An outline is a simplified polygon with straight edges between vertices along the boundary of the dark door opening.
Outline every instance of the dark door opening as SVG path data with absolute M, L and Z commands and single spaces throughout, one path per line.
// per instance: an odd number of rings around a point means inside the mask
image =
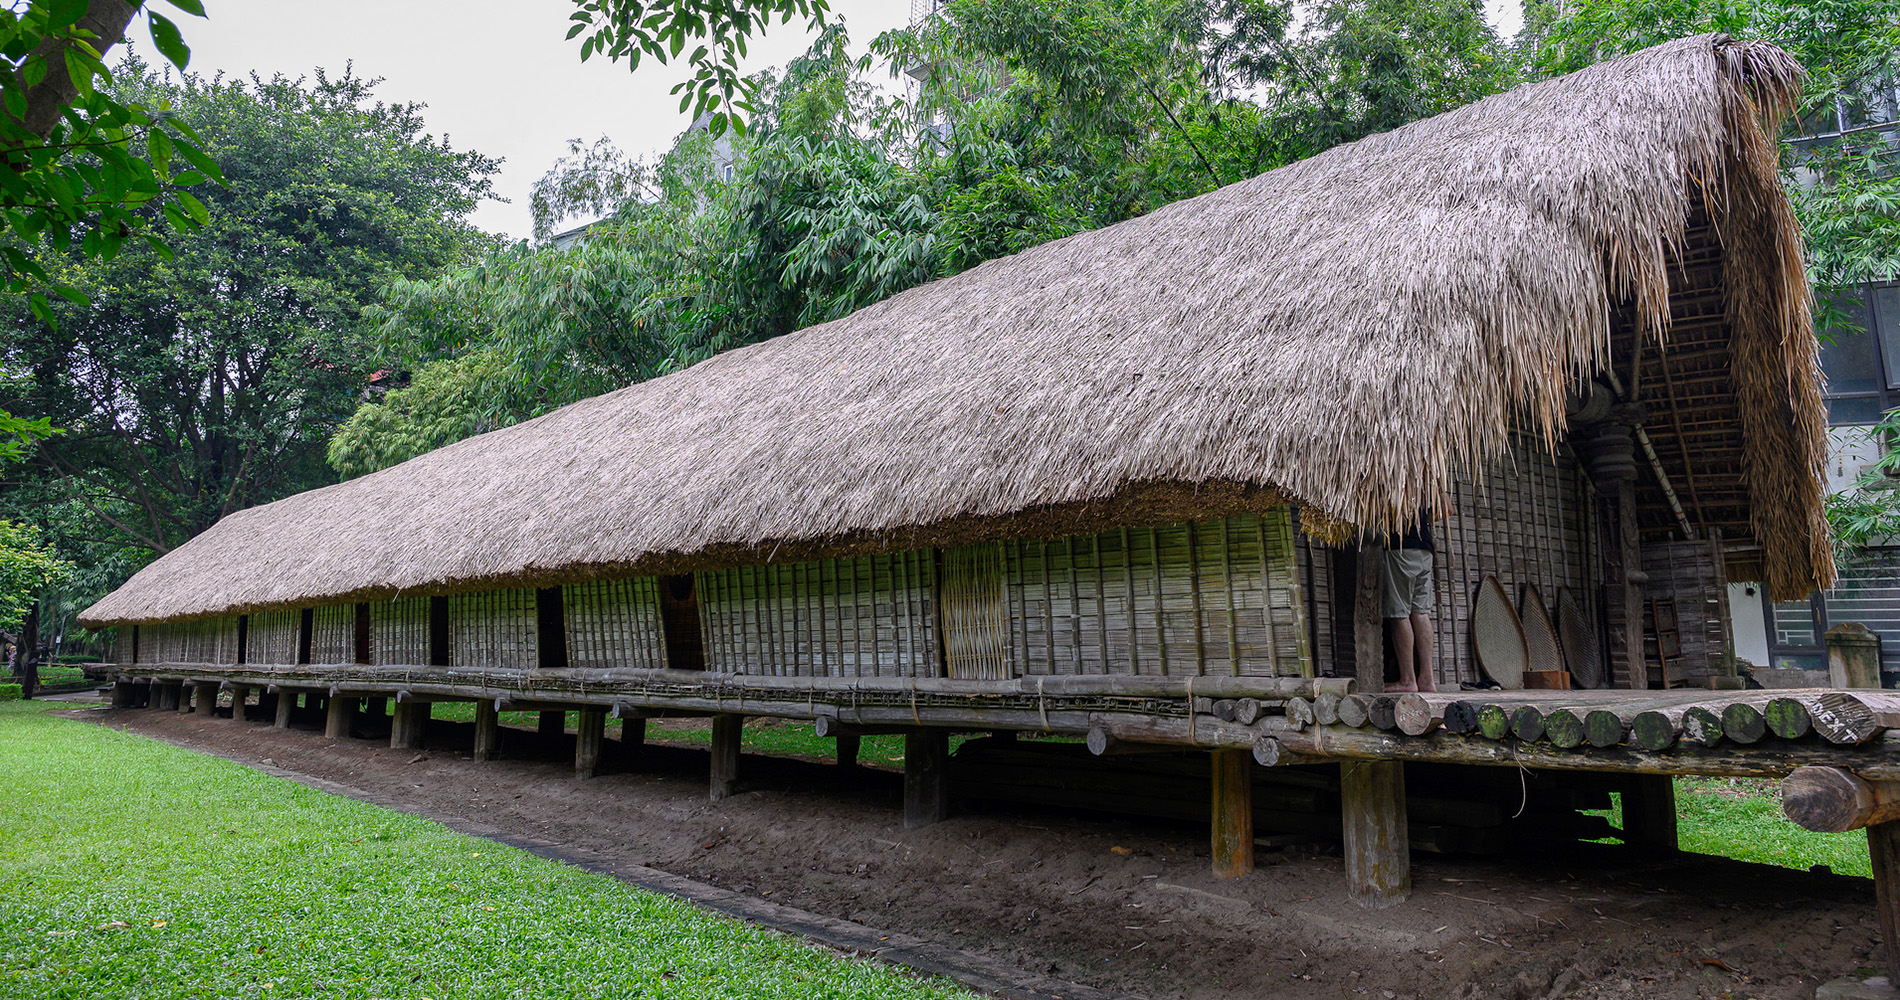
M 659 577 L 658 581 L 667 664 L 670 669 L 705 670 L 703 635 L 694 577 L 691 573 Z

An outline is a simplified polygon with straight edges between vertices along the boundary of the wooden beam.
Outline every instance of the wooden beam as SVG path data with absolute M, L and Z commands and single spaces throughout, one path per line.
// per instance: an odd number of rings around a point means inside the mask
M 723 800 L 735 794 L 741 746 L 743 715 L 723 713 L 713 716 L 710 755 L 710 797 L 714 802 Z
M 1822 832 L 1843 832 L 1900 820 L 1900 782 L 1868 782 L 1843 767 L 1808 766 L 1794 770 L 1781 785 L 1783 811 L 1789 820 L 1806 829 Z
M 492 761 L 498 756 L 500 743 L 499 734 L 498 713 L 493 701 L 485 699 L 475 702 L 475 728 L 471 756 L 474 761 Z
M 1656 851 L 1675 852 L 1678 848 L 1678 826 L 1673 777 L 1666 775 L 1635 775 L 1622 794 L 1623 838 L 1626 844 Z
M 1367 761 L 1342 764 L 1341 802 L 1345 861 L 1349 896 L 1355 903 L 1368 908 L 1383 908 L 1403 902 L 1412 892 L 1403 763 L 1395 761 Z
M 1360 692 L 1379 693 L 1385 690 L 1383 594 L 1383 548 L 1369 543 L 1361 543 L 1357 553 L 1356 589 L 1353 609 L 1353 627 L 1355 658 L 1355 689 Z
M 1219 879 L 1237 878 L 1252 871 L 1255 867 L 1253 821 L 1251 758 L 1249 751 L 1235 749 L 1210 751 L 1211 779 L 1211 855 L 1213 876 Z
M 332 739 L 342 739 L 351 735 L 351 725 L 357 713 L 357 699 L 349 697 L 332 696 L 327 699 L 325 737 Z
M 947 781 L 948 763 L 948 733 L 940 729 L 912 730 L 905 735 L 904 802 L 904 825 L 907 830 L 935 824 L 949 817 L 949 805 Z
M 906 735 L 922 728 L 916 725 L 866 725 L 842 722 L 834 716 L 820 715 L 814 719 L 814 733 L 821 738 L 834 738 L 842 736 L 852 736 L 856 737 L 890 735 Z
M 577 714 L 577 735 L 575 745 L 574 770 L 577 778 L 593 778 L 599 767 L 604 739 L 605 709 L 597 706 L 581 708 Z

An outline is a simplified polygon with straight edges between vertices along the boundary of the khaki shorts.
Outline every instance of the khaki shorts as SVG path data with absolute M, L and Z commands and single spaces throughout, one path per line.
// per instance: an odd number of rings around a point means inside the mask
M 1384 618 L 1406 618 L 1414 614 L 1432 614 L 1434 604 L 1434 587 L 1433 582 L 1434 552 L 1423 549 L 1397 549 L 1384 552 L 1383 591 Z

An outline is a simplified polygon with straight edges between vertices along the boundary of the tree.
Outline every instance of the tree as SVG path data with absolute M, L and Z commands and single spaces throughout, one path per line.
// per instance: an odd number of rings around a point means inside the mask
M 949 17 L 879 38 L 871 49 L 897 72 L 917 71 L 925 80 L 913 97 L 893 103 L 870 84 L 871 58 L 850 56 L 842 26 L 827 27 L 803 57 L 750 81 L 752 128 L 739 140 L 696 126 L 674 152 L 646 164 L 604 146 L 574 147 L 536 190 L 537 232 L 545 238 L 571 212 L 613 210 L 567 246 L 517 246 L 433 279 L 399 283 L 372 316 L 389 365 L 417 370 L 417 387 L 358 410 L 333 439 L 330 455 L 339 472 L 359 475 L 471 433 L 692 364 L 719 351 L 841 316 L 924 282 L 1075 232 L 1111 224 L 1343 141 L 1501 88 L 1513 80 L 1502 48 L 1470 5 L 1451 10 L 1390 0 L 1323 4 L 1298 34 L 1291 5 L 1245 0 L 959 0 Z M 729 141 L 737 175 L 714 176 L 711 151 Z M 1321 120 L 1327 106 L 1349 117 Z
M 156 554 L 170 550 L 230 511 L 326 483 L 323 443 L 363 390 L 372 360 L 357 327 L 363 309 L 389 279 L 429 275 L 493 245 L 464 218 L 487 193 L 494 161 L 426 136 L 419 106 L 374 101 L 375 80 L 318 73 L 315 80 L 166 78 L 133 60 L 120 69 L 120 99 L 169 104 L 204 137 L 206 151 L 224 164 L 229 185 L 207 194 L 200 231 L 173 237 L 175 253 L 130 246 L 110 259 L 73 252 L 41 255 L 49 271 L 87 294 L 86 302 L 58 303 L 56 326 L 16 308 L 9 318 L 17 335 L 0 345 L 0 369 L 16 375 L 0 385 L 0 405 L 45 415 L 68 432 L 39 445 L 30 477 L 0 493 L 0 504 L 20 511 L 63 500 L 79 504 L 118 536 Z

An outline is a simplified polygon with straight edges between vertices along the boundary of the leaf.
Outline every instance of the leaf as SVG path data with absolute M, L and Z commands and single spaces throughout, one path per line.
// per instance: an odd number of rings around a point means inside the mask
M 190 56 L 190 51 L 177 27 L 173 22 L 156 12 L 148 11 L 152 39 L 154 44 L 165 57 L 181 70 L 186 69 Z
M 206 13 L 200 0 L 167 0 L 171 5 L 190 14 L 200 17 L 207 17 Z
M 193 218 L 201 225 L 209 223 L 209 213 L 205 205 L 189 192 L 179 191 L 174 194 Z

